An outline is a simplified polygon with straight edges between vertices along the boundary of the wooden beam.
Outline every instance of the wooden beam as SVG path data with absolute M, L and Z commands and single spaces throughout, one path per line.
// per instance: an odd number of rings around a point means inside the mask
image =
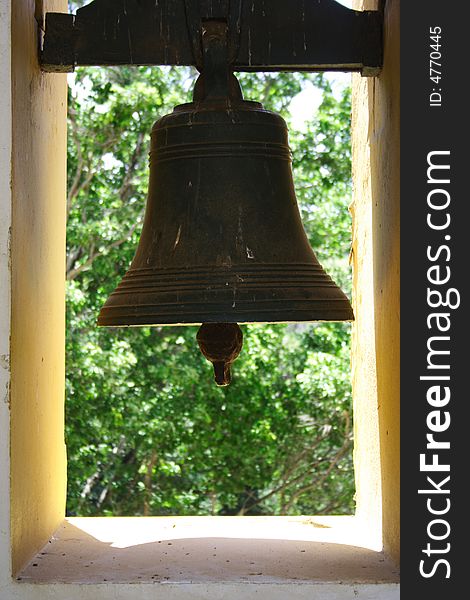
M 47 13 L 45 37 L 40 59 L 43 70 L 52 72 L 69 71 L 80 65 L 185 65 L 200 66 L 197 46 L 200 24 L 195 19 L 219 18 L 228 2 L 223 0 L 118 0 L 96 0 L 78 10 L 76 16 L 56 13 Z M 329 70 L 360 71 L 365 75 L 375 75 L 382 65 L 382 17 L 379 11 L 352 11 L 332 0 L 242 0 L 235 24 L 238 30 L 231 48 L 234 71 L 324 71 Z

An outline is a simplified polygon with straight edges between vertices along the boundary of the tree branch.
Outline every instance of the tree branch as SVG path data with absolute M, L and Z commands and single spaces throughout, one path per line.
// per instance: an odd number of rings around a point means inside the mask
M 103 250 L 93 251 L 85 262 L 78 266 L 67 271 L 66 277 L 69 281 L 73 280 L 85 270 L 89 268 L 96 259 L 107 254 L 112 249 L 118 247 L 130 239 L 131 236 L 139 225 L 141 220 L 139 218 L 127 232 L 124 236 L 106 246 Z
M 145 137 L 144 133 L 140 132 L 138 135 L 137 142 L 131 157 L 126 173 L 124 177 L 123 182 L 119 191 L 119 197 L 123 202 L 128 199 L 129 189 L 130 191 L 133 176 L 138 165 L 144 149 L 143 144 Z
M 152 482 L 153 470 L 157 461 L 157 453 L 155 449 L 151 453 L 150 459 L 147 464 L 144 479 L 144 487 L 145 489 L 143 507 L 143 516 L 150 516 L 150 501 L 152 493 Z
M 307 491 L 314 488 L 322 486 L 330 474 L 333 469 L 349 449 L 352 443 L 352 440 L 346 439 L 342 447 L 338 451 L 331 461 L 329 467 L 321 477 L 302 487 L 297 489 L 292 495 L 286 505 L 283 507 L 285 512 L 289 510 L 297 498 Z

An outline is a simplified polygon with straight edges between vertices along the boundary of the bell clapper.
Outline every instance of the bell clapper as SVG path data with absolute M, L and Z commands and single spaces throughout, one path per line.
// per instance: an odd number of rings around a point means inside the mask
M 218 387 L 227 387 L 231 382 L 231 363 L 220 361 L 213 362 L 214 374 L 214 379 Z
M 203 323 L 198 331 L 196 338 L 200 349 L 205 358 L 209 361 L 213 363 L 215 381 L 218 386 L 228 386 L 231 382 L 231 365 L 237 358 L 242 348 L 243 342 L 243 334 L 238 324 L 234 323 Z

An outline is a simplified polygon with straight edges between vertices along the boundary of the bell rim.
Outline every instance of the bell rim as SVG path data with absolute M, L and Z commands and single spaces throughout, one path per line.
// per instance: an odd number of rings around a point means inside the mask
M 336 320 L 340 321 L 353 319 L 352 305 L 346 295 L 327 273 L 319 262 L 305 263 L 267 263 L 224 265 L 195 265 L 184 268 L 131 267 L 102 308 L 98 321 L 99 325 L 123 324 L 150 319 L 156 324 L 168 324 L 189 321 L 195 322 L 247 322 L 251 321 L 260 322 Z M 248 313 L 252 316 L 244 321 L 243 316 Z M 281 315 L 293 315 L 286 319 Z
M 348 316 L 341 317 L 335 314 L 330 317 L 323 316 L 322 318 L 314 316 L 309 317 L 304 314 L 295 314 L 290 317 L 286 315 L 277 317 L 273 315 L 260 316 L 255 319 L 239 313 L 232 315 L 228 315 L 224 313 L 214 313 L 211 315 L 198 315 L 201 317 L 198 321 L 194 317 L 199 316 L 193 314 L 191 319 L 170 319 L 149 320 L 142 316 L 134 318 L 133 322 L 124 323 L 110 317 L 100 317 L 97 321 L 97 327 L 104 327 L 114 328 L 123 327 L 127 328 L 138 327 L 156 327 L 199 326 L 205 323 L 237 323 L 241 325 L 258 324 L 284 324 L 307 323 L 327 323 L 331 322 L 340 323 L 352 323 L 356 320 L 352 311 Z

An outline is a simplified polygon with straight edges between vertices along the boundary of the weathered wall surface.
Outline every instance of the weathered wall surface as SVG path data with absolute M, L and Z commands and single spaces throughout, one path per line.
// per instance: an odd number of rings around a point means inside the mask
M 11 373 L 10 396 L 11 422 L 11 530 L 13 551 L 12 562 L 14 572 L 31 558 L 31 552 L 40 548 L 63 519 L 65 498 L 65 450 L 63 434 L 64 402 L 64 300 L 66 153 L 66 76 L 41 73 L 38 64 L 38 29 L 35 17 L 40 18 L 42 11 L 67 11 L 67 2 L 63 0 L 16 0 L 11 4 L 12 74 L 11 102 L 12 106 L 11 201 L 12 213 L 11 238 Z
M 399 560 L 399 504 L 400 484 L 399 461 L 399 392 L 400 370 L 399 338 L 400 260 L 399 237 L 399 193 L 400 183 L 399 160 L 400 92 L 399 81 L 399 0 L 387 0 L 385 4 L 385 46 L 384 67 L 380 77 L 367 79 L 353 76 L 353 167 L 354 191 L 353 212 L 354 216 L 353 261 L 356 292 L 354 302 L 358 318 L 355 325 L 353 348 L 354 367 L 353 371 L 356 431 L 356 471 L 359 484 L 357 497 L 358 513 L 373 522 L 382 521 L 384 549 Z M 357 0 L 354 5 L 361 9 L 377 8 L 377 1 Z

